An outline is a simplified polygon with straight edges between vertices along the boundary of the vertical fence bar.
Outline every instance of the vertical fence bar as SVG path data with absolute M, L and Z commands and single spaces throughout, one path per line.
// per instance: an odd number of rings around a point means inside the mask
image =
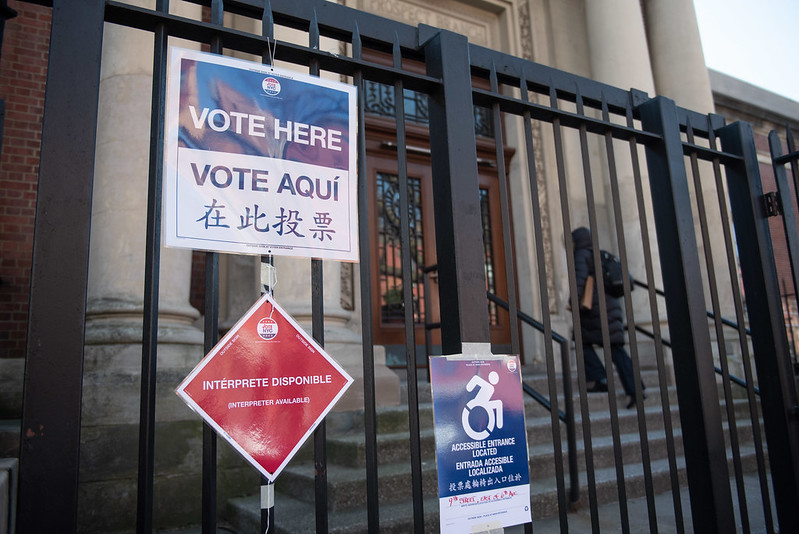
M 752 435 L 755 452 L 761 496 L 767 533 L 774 532 L 772 509 L 770 501 L 764 453 L 759 419 L 758 402 L 755 396 L 755 382 L 752 371 L 751 357 L 747 332 L 746 321 L 738 273 L 738 262 L 731 259 L 736 258 L 735 245 L 732 238 L 731 219 L 727 205 L 726 189 L 722 177 L 720 162 L 718 158 L 714 158 L 713 165 L 717 194 L 717 201 L 720 211 L 733 298 L 736 316 L 739 345 L 742 350 L 742 359 L 747 395 L 747 402 L 752 429 Z M 725 124 L 719 115 L 710 115 L 708 119 L 709 123 L 709 143 L 711 148 L 717 149 L 717 138 L 714 130 L 721 127 Z
M 720 410 L 707 322 L 702 280 L 679 126 L 674 102 L 661 96 L 639 106 L 641 121 L 644 129 L 662 136 L 662 141 L 647 145 L 646 153 L 656 226 L 673 352 L 675 373 L 683 432 L 687 473 L 695 532 L 733 532 L 735 527 Z
M 789 124 L 786 128 L 786 138 L 788 150 L 790 157 L 790 165 L 794 186 L 794 193 L 799 200 L 799 189 L 796 188 L 799 183 L 799 154 L 796 150 L 795 142 L 793 134 L 793 130 Z M 799 264 L 794 270 L 794 291 L 799 295 L 799 274 L 796 273 L 799 271 Z M 797 372 L 797 359 L 796 348 L 794 345 L 794 358 L 795 372 Z M 794 339 L 793 332 L 793 328 L 791 328 L 791 339 L 793 344 Z M 793 203 L 788 204 L 793 206 Z
M 751 126 L 744 123 L 736 123 L 720 129 L 717 134 L 725 151 L 742 156 L 742 163 L 726 165 L 730 200 L 736 239 L 741 251 L 739 257 L 750 322 L 754 355 L 761 395 L 761 402 L 769 454 L 779 528 L 780 532 L 799 532 L 799 420 L 797 416 L 797 392 L 792 370 L 780 300 L 770 232 L 762 203 L 762 187 Z
M 274 483 L 262 475 L 260 478 L 260 527 L 262 531 L 267 532 L 275 528 L 274 497 Z M 274 274 L 274 260 L 272 254 L 260 256 L 260 277 L 261 295 L 266 294 L 273 295 L 276 278 Z
M 791 168 L 794 187 L 794 192 L 797 202 L 799 202 L 799 162 L 795 156 L 791 162 Z M 786 138 L 788 153 L 793 155 L 797 154 L 793 130 L 790 125 L 786 127 Z
M 137 496 L 137 531 L 143 533 L 152 531 L 153 503 L 155 436 L 158 318 L 160 278 L 161 215 L 166 87 L 166 69 L 168 34 L 163 24 L 159 24 L 154 31 L 153 79 L 152 83 L 149 164 L 147 217 L 143 305 L 143 318 L 138 469 Z M 169 13 L 169 0 L 159 0 L 155 8 L 162 13 Z
M 430 135 L 437 259 L 438 264 L 442 349 L 442 354 L 457 354 L 463 352 L 463 343 L 490 344 L 488 309 L 486 302 L 486 277 L 480 206 L 476 148 L 468 41 L 465 36 L 421 25 L 418 29 L 419 44 L 425 51 L 427 74 L 441 79 L 441 83 L 430 96 Z
M 316 529 L 318 533 L 328 533 L 328 508 L 327 473 L 326 432 L 326 425 L 323 419 L 314 431 L 314 464 L 315 486 Z M 324 328 L 323 281 L 322 260 L 315 259 L 311 261 L 312 321 L 312 336 L 320 346 L 324 348 Z
M 104 2 L 100 0 L 77 2 L 66 0 L 54 0 L 44 110 L 33 252 L 21 428 L 18 532 L 76 532 L 77 526 L 78 476 L 86 298 L 95 146 L 104 10 Z
M 594 189 L 587 135 L 587 126 L 583 121 L 578 128 L 579 133 L 584 182 L 587 202 L 589 223 L 593 248 L 593 258 L 596 288 L 596 292 L 601 296 L 605 295 L 603 276 L 598 275 L 602 270 L 600 256 L 599 237 L 596 231 L 598 227 L 597 221 Z M 629 533 L 629 517 L 627 505 L 626 488 L 624 477 L 624 464 L 621 443 L 615 380 L 614 374 L 611 370 L 607 375 L 609 407 L 612 439 L 615 460 L 616 480 L 621 527 L 623 533 Z M 606 371 L 614 368 L 609 334 L 608 313 L 606 299 L 598 298 L 599 306 L 603 352 Z M 578 86 L 576 96 L 576 103 L 577 113 L 581 116 L 585 116 L 583 99 Z
M 550 401 L 552 405 L 550 412 L 557 488 L 558 488 L 558 508 L 561 532 L 568 532 L 568 519 L 567 514 L 570 504 L 575 504 L 579 499 L 579 483 L 575 484 L 576 470 L 576 446 L 572 448 L 574 429 L 574 420 L 570 378 L 568 370 L 568 347 L 561 346 L 563 369 L 565 411 L 567 415 L 567 437 L 569 445 L 569 469 L 572 480 L 570 502 L 566 500 L 563 466 L 562 440 L 558 415 L 557 386 L 554 352 L 552 344 L 552 331 L 550 313 L 542 313 L 544 332 L 545 361 L 547 362 L 547 379 Z M 525 142 L 527 171 L 531 196 L 532 218 L 536 243 L 536 257 L 538 272 L 538 284 L 542 308 L 547 309 L 549 300 L 546 272 L 546 260 L 543 248 L 543 230 L 539 195 L 535 194 L 539 189 L 539 178 L 536 166 L 531 113 L 527 110 L 522 114 Z M 527 82 L 523 77 L 520 84 L 522 101 L 529 102 Z
M 641 244 L 643 252 L 652 327 L 661 404 L 669 468 L 673 507 L 675 512 L 675 525 L 678 534 L 682 534 L 685 530 L 680 491 L 680 484 L 676 458 L 675 444 L 667 377 L 671 374 L 665 364 L 662 335 L 660 324 L 660 315 L 658 310 L 656 286 L 649 233 L 648 215 L 644 198 L 639 150 L 635 136 L 631 136 L 629 140 L 630 154 L 632 162 L 634 185 L 641 232 Z M 641 96 L 632 91 L 626 109 L 626 122 L 628 127 L 634 128 L 633 109 L 632 101 Z
M 558 179 L 559 194 L 564 233 L 564 242 L 566 250 L 566 258 L 572 314 L 572 321 L 574 334 L 576 367 L 580 400 L 581 420 L 582 426 L 587 485 L 592 530 L 596 533 L 599 529 L 599 521 L 595 470 L 586 383 L 581 329 L 579 296 L 577 292 L 574 253 L 574 244 L 571 237 L 571 212 L 565 164 L 563 132 L 560 119 L 557 115 L 552 121 Z M 549 101 L 551 109 L 558 109 L 558 96 L 555 88 L 550 85 Z
M 579 509 L 580 503 L 580 488 L 576 438 L 576 426 L 574 412 L 572 383 L 570 363 L 570 346 L 567 340 L 559 341 L 561 360 L 564 402 L 564 410 L 566 417 L 566 425 L 568 456 L 569 476 L 569 498 L 568 511 L 575 511 Z M 561 532 L 568 532 L 568 525 L 561 516 Z
M 641 451 L 645 491 L 650 529 L 650 533 L 656 533 L 658 529 L 655 505 L 649 446 L 643 402 L 643 395 L 638 348 L 635 333 L 635 320 L 632 299 L 630 293 L 631 289 L 629 269 L 623 223 L 622 208 L 620 196 L 618 172 L 616 161 L 616 155 L 612 133 L 608 130 L 604 134 L 613 210 L 619 257 L 621 262 L 624 291 L 624 299 L 633 376 L 635 390 L 633 395 L 637 412 L 637 418 Z M 603 93 L 601 106 L 603 121 L 610 123 L 609 111 L 606 99 Z
M 515 279 L 514 256 L 512 247 L 509 197 L 508 192 L 508 179 L 505 162 L 503 122 L 498 101 L 494 102 L 491 109 L 491 113 L 493 124 L 497 173 L 500 197 L 502 228 L 504 255 L 508 290 L 509 320 L 509 325 L 511 336 L 511 352 L 517 355 L 520 351 L 518 309 Z M 499 95 L 499 89 L 496 68 L 493 64 L 490 75 L 490 86 L 493 93 Z
M 203 502 L 202 523 L 203 534 L 212 534 L 216 532 L 217 512 L 216 504 L 217 498 L 217 434 L 207 423 L 203 421 L 203 455 L 202 478 L 202 498 Z M 219 254 L 215 252 L 205 252 L 204 323 L 204 354 L 210 352 L 219 340 L 218 316 L 219 284 Z M 223 0 L 211 0 L 211 23 L 219 27 L 223 26 L 224 16 L 224 9 Z M 223 48 L 221 37 L 216 35 L 211 39 L 210 52 L 216 54 L 222 54 Z
M 425 330 L 424 334 L 425 342 L 426 368 L 426 373 L 427 381 L 430 382 L 430 370 L 429 357 L 433 355 L 432 329 L 440 327 L 440 323 L 432 323 L 430 319 L 432 315 L 432 306 L 430 298 L 425 298 L 424 313 L 424 320 Z M 437 264 L 425 266 L 423 270 L 423 290 L 425 296 L 430 296 L 431 288 L 430 280 L 431 274 L 437 270 Z
M 418 388 L 415 331 L 415 312 L 413 304 L 413 287 L 410 234 L 410 207 L 408 185 L 404 93 L 404 83 L 398 79 L 394 85 L 394 101 L 395 121 L 397 129 L 397 151 L 400 222 L 401 264 L 405 337 L 406 377 L 408 398 L 412 496 L 414 519 L 414 531 L 421 534 L 424 529 L 423 484 L 422 478 L 419 411 L 418 406 Z M 393 66 L 397 69 L 402 69 L 402 56 L 398 36 L 395 32 L 392 53 Z
M 202 519 L 203 534 L 212 534 L 216 532 L 217 458 L 217 436 L 213 428 L 207 423 L 203 421 L 202 487 L 202 500 L 203 504 Z M 211 252 L 205 252 L 205 258 L 204 347 L 204 353 L 208 354 L 218 342 L 218 305 L 219 293 L 218 289 L 219 267 L 219 254 Z
M 784 279 L 782 279 L 782 295 L 783 299 L 784 313 L 787 314 L 789 342 L 791 349 L 791 354 L 794 367 L 794 372 L 796 373 L 797 358 L 795 338 L 793 333 L 794 331 L 794 327 L 792 317 L 791 307 L 788 290 Z
M 261 510 L 260 525 L 262 531 L 267 532 L 275 528 L 274 492 L 274 484 L 265 477 L 261 475 L 260 488 L 261 501 L 260 506 Z M 270 0 L 265 0 L 261 21 L 262 34 L 266 42 L 266 49 L 261 53 L 262 63 L 272 66 L 274 63 L 274 50 L 276 43 L 274 36 L 274 20 Z M 274 267 L 274 260 L 271 254 L 267 256 L 261 256 L 261 276 L 262 292 L 272 295 L 274 290 L 274 280 L 270 278 L 265 281 L 263 271 Z M 270 48 L 270 42 L 274 43 L 274 47 Z M 269 287 L 263 284 L 268 281 Z
M 772 167 L 783 212 L 782 216 L 792 273 L 792 277 L 795 291 L 799 291 L 799 236 L 797 232 L 797 226 L 796 215 L 793 209 L 794 202 L 784 164 L 779 164 L 774 161 L 782 155 L 782 148 L 780 139 L 776 132 L 772 131 L 769 135 L 769 141 L 770 151 L 773 163 Z
M 314 431 L 314 457 L 316 528 L 318 533 L 328 533 L 328 488 L 326 423 L 323 419 Z M 323 281 L 323 261 L 319 259 L 311 259 L 312 336 L 324 348 L 324 304 Z M 319 49 L 320 35 L 316 9 L 314 8 L 309 27 L 309 49 Z M 309 63 L 309 74 L 313 76 L 320 76 L 320 69 L 318 60 L 312 58 Z
M 483 252 L 479 199 L 476 147 L 472 106 L 468 42 L 464 36 L 420 25 L 419 30 L 419 41 L 426 51 L 428 74 L 443 79 L 440 88 L 430 96 L 430 132 L 439 287 L 441 305 L 442 341 L 443 354 L 461 354 L 463 342 L 490 343 L 488 309 L 486 305 L 485 264 Z
M 372 321 L 371 264 L 371 246 L 370 225 L 364 222 L 369 214 L 369 199 L 366 161 L 365 114 L 366 101 L 364 80 L 362 70 L 357 70 L 354 75 L 354 82 L 358 90 L 358 206 L 361 222 L 359 226 L 359 242 L 362 334 L 364 391 L 364 430 L 366 469 L 366 491 L 368 532 L 379 532 L 378 471 L 377 448 L 376 438 L 377 428 L 374 352 Z M 352 36 L 353 58 L 357 60 L 362 59 L 362 42 L 357 22 Z
M 736 484 L 741 523 L 744 533 L 750 532 L 749 519 L 741 461 L 739 440 L 732 395 L 729 369 L 719 293 L 711 242 L 709 221 L 707 217 L 698 157 L 694 150 L 689 155 L 698 215 L 702 234 L 702 242 L 712 309 L 714 317 L 714 323 L 722 380 L 730 445 L 733 461 L 733 468 Z M 686 139 L 689 144 L 695 144 L 695 140 L 693 127 L 689 119 L 686 125 Z M 713 221 L 714 225 L 721 221 Z

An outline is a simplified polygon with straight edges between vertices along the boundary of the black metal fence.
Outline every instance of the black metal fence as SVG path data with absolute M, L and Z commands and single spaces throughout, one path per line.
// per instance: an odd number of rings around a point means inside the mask
M 363 85 L 368 81 L 393 86 L 402 237 L 404 303 L 413 301 L 409 245 L 405 90 L 427 95 L 440 303 L 441 346 L 444 354 L 461 353 L 463 344 L 490 342 L 483 249 L 473 245 L 481 230 L 474 116 L 462 111 L 476 106 L 491 111 L 500 197 L 511 349 L 517 353 L 530 335 L 545 364 L 544 393 L 551 405 L 550 453 L 559 529 L 569 531 L 570 514 L 559 413 L 570 413 L 582 436 L 579 467 L 593 531 L 599 531 L 602 514 L 613 514 L 623 532 L 630 532 L 631 497 L 640 497 L 650 531 L 658 531 L 663 493 L 676 531 L 725 532 L 757 530 L 799 532 L 799 440 L 796 391 L 750 126 L 680 108 L 671 100 L 616 88 L 471 44 L 463 36 L 424 25 L 413 27 L 325 1 L 264 0 L 196 1 L 209 8 L 205 22 L 172 15 L 165 0 L 149 10 L 110 0 L 54 1 L 51 50 L 44 123 L 33 268 L 22 428 L 19 522 L 21 532 L 69 532 L 77 529 L 81 398 L 91 200 L 103 21 L 152 33 L 154 64 L 140 411 L 137 531 L 152 532 L 161 195 L 166 58 L 171 39 L 181 38 L 208 45 L 213 53 L 236 51 L 268 58 L 278 26 L 301 31 L 308 39 L 306 46 L 279 41 L 280 59 L 315 74 L 336 73 L 359 87 L 359 176 L 367 177 Z M 600 445 L 596 403 L 587 394 L 572 241 L 565 238 L 565 264 L 557 258 L 558 235 L 568 236 L 580 224 L 592 229 L 594 271 L 600 272 L 599 248 L 612 248 L 622 260 L 626 290 L 622 299 L 635 385 L 633 413 L 619 406 L 621 388 L 608 372 L 607 446 Z M 380 531 L 381 512 L 375 396 L 370 263 L 360 262 L 364 392 L 363 435 L 367 531 Z M 422 445 L 413 308 L 405 306 L 405 325 L 413 531 L 424 532 L 426 509 Z M 213 532 L 217 523 L 216 436 L 206 427 L 203 439 L 203 532 Z M 316 531 L 331 529 L 327 500 L 326 429 L 323 424 L 314 435 Z M 209 350 L 217 340 L 218 256 L 210 252 L 206 259 L 205 349 Z M 575 394 L 558 384 L 564 366 L 555 350 L 572 332 L 557 332 L 553 324 L 574 324 Z M 312 261 L 313 335 L 323 345 L 322 261 Z M 520 254 L 512 248 L 524 241 L 533 247 L 533 279 L 516 284 Z M 258 36 L 226 27 L 222 21 L 226 11 L 262 22 Z M 613 368 L 606 304 L 600 299 L 605 367 Z M 517 286 L 537 294 L 538 309 L 520 310 Z M 363 221 L 360 231 L 360 257 L 370 258 L 371 228 Z M 795 176 L 796 152 L 775 152 L 775 173 L 790 161 Z M 520 163 L 512 173 L 505 165 L 505 146 L 514 143 Z M 367 183 L 360 181 L 359 213 L 368 213 Z M 320 37 L 341 43 L 336 54 L 319 49 Z M 364 59 L 366 50 L 393 58 L 388 65 Z M 529 213 L 530 235 L 522 235 L 517 214 Z M 525 316 L 538 325 L 544 336 L 519 327 Z M 560 293 L 556 281 L 565 268 L 569 289 Z M 404 67 L 408 59 L 424 65 L 424 74 Z M 608 490 L 615 495 L 612 513 L 603 506 Z M 533 503 L 534 521 L 545 514 Z M 578 409 L 561 410 L 574 399 Z M 682 506 L 686 486 L 690 507 Z M 785 218 L 794 236 L 797 224 Z M 656 442 L 666 449 L 655 457 Z
M 777 131 L 771 131 L 769 135 L 769 147 L 772 160 L 776 191 L 765 195 L 767 211 L 771 216 L 781 216 L 785 237 L 784 245 L 787 250 L 790 263 L 790 275 L 786 281 L 783 274 L 782 289 L 784 307 L 795 371 L 799 371 L 797 364 L 796 334 L 797 320 L 793 317 L 797 309 L 797 270 L 799 255 L 796 231 L 797 186 L 799 182 L 799 157 L 792 128 L 788 127 L 783 140 Z
M 7 6 L 7 2 L 4 0 L 0 4 L 0 55 L 2 52 L 2 46 L 4 30 L 6 22 L 10 19 L 12 19 L 17 16 L 17 12 Z M 3 131 L 5 120 L 5 102 L 0 98 L 0 141 L 2 141 L 3 135 Z

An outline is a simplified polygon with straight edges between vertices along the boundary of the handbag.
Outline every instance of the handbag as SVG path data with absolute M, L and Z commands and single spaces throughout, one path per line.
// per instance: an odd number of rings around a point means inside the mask
M 583 294 L 580 300 L 580 310 L 590 310 L 592 307 L 594 288 L 594 275 L 588 275 L 585 284 Z

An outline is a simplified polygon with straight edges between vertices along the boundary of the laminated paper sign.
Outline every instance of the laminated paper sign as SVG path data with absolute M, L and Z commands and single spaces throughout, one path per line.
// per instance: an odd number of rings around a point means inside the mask
M 272 482 L 352 383 L 352 377 L 342 368 L 288 315 L 268 295 L 264 295 L 205 357 L 177 388 L 176 393 L 266 478 Z
M 433 399 L 439 495 L 441 532 L 481 532 L 531 522 L 528 453 L 519 361 L 517 356 L 488 356 L 481 358 L 465 358 L 461 356 L 430 357 L 430 370 Z
M 164 180 L 164 233 L 166 246 L 263 255 L 270 254 L 357 261 L 356 87 L 234 58 L 172 47 L 169 62 Z

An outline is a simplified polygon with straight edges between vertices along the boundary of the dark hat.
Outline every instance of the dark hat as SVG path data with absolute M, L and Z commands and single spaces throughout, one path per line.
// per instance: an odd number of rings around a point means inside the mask
M 572 238 L 573 242 L 583 241 L 586 240 L 590 241 L 591 235 L 589 229 L 585 227 L 579 227 L 572 232 Z

